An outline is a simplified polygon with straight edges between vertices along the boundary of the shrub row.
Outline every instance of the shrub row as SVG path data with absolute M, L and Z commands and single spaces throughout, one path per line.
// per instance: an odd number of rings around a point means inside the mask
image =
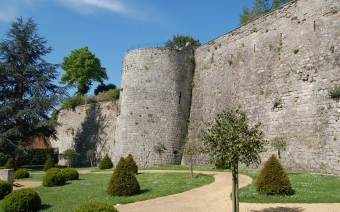
M 76 169 L 72 168 L 66 168 L 62 170 L 61 170 L 57 168 L 50 168 L 46 173 L 43 178 L 43 180 L 42 185 L 46 187 L 62 186 L 65 185 L 66 181 L 74 180 L 78 180 L 79 178 L 79 174 Z

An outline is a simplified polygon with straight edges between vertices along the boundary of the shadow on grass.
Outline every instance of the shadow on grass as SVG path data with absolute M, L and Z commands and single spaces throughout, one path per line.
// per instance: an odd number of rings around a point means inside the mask
M 41 205 L 40 209 L 45 210 L 51 208 L 52 206 L 48 204 L 41 204 Z
M 264 209 L 258 210 L 251 210 L 251 212 L 302 212 L 306 210 L 304 208 L 296 207 L 282 207 L 278 206 L 280 207 L 272 207 Z
M 141 189 L 139 193 L 140 194 L 142 194 L 150 192 L 150 189 Z

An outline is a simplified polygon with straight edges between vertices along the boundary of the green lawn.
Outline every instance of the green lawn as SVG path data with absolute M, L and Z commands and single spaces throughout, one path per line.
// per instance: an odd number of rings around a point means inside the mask
M 239 197 L 241 202 L 260 203 L 340 203 L 340 176 L 323 175 L 304 173 L 294 173 L 288 172 L 288 176 L 295 194 L 288 196 L 269 195 L 261 194 L 257 193 L 254 185 L 256 178 L 260 171 L 247 170 L 243 170 L 239 173 L 250 176 L 253 180 L 253 183 L 245 187 L 239 189 Z
M 33 188 L 39 193 L 42 200 L 42 205 L 43 211 L 71 211 L 75 209 L 80 205 L 91 200 L 96 201 L 104 201 L 113 204 L 122 204 L 145 200 L 182 192 L 214 182 L 213 176 L 209 175 L 196 174 L 193 179 L 188 179 L 188 173 L 146 173 L 144 174 L 138 174 L 137 177 L 141 187 L 141 194 L 128 197 L 109 196 L 106 192 L 107 185 L 109 180 L 112 175 L 110 174 L 80 174 L 80 180 L 67 182 L 67 185 L 59 187 L 45 187 L 41 186 Z M 43 176 L 42 174 L 33 174 L 26 180 L 42 180 Z

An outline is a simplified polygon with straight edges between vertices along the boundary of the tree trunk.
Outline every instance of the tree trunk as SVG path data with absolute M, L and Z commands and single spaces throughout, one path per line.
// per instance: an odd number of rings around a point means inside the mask
M 278 158 L 281 159 L 280 150 L 279 148 L 278 151 Z
M 232 166 L 232 212 L 239 212 L 239 203 L 238 186 L 238 164 L 235 164 L 233 168 Z
M 193 161 L 191 157 L 190 159 L 190 166 L 191 178 L 193 178 L 193 162 L 191 161 Z

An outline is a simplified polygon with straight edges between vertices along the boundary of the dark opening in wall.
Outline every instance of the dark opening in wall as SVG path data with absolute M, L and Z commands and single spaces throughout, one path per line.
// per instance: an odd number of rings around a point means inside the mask
M 313 24 L 314 29 L 314 33 L 316 30 L 316 22 L 314 20 L 314 26 Z
M 181 102 L 181 91 L 179 94 L 179 105 Z
M 174 150 L 173 153 L 174 154 L 176 155 L 180 153 L 179 152 L 178 150 Z

